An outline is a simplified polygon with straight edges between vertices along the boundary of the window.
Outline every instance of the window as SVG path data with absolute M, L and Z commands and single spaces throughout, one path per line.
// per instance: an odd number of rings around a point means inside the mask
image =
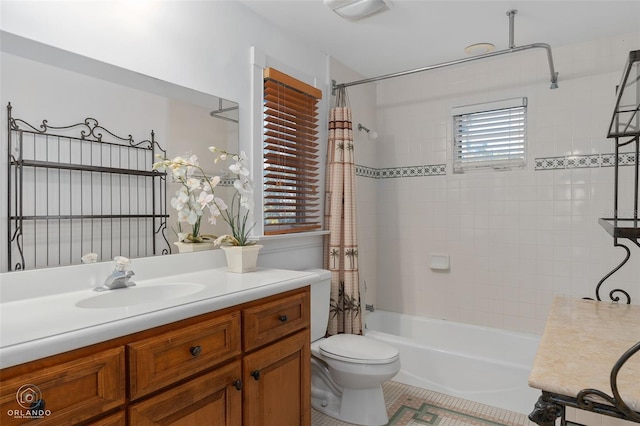
M 526 120 L 527 98 L 518 98 L 509 100 L 458 107 L 452 109 L 454 128 L 454 157 L 453 161 L 454 173 L 460 173 L 470 169 L 485 167 L 501 168 L 522 167 L 526 164 Z
M 318 89 L 271 68 L 265 68 L 264 73 L 263 122 L 264 135 L 263 142 L 264 176 L 263 180 L 264 200 L 264 235 L 271 235 L 310 231 L 321 228 L 319 193 L 318 185 L 319 177 L 319 167 L 317 133 L 318 120 L 317 105 L 323 93 Z

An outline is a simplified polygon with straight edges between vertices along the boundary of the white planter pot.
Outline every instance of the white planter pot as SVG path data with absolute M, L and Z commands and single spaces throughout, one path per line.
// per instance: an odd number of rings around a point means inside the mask
M 212 242 L 193 243 L 189 242 L 190 243 L 184 242 L 176 242 L 172 243 L 178 247 L 178 252 L 181 253 L 200 252 L 198 251 L 210 250 L 214 249 L 214 243 Z
M 250 272 L 257 270 L 257 259 L 259 251 L 263 246 L 261 245 L 254 245 L 250 246 L 224 246 L 220 247 L 224 250 L 226 256 L 228 269 L 229 272 L 240 273 Z

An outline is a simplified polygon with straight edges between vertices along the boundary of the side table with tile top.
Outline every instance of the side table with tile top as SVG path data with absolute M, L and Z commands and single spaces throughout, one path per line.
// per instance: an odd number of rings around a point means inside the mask
M 528 418 L 541 426 L 553 426 L 559 416 L 562 426 L 566 424 L 565 407 L 572 407 L 640 423 L 640 306 L 556 296 L 550 312 L 529 379 L 529 386 L 541 390 L 542 394 Z

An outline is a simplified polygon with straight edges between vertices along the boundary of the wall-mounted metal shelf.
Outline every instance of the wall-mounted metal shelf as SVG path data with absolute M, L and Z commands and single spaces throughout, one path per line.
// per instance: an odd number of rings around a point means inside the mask
M 596 299 L 600 300 L 599 290 L 603 283 L 623 266 L 627 263 L 630 257 L 630 248 L 619 240 L 627 240 L 640 247 L 639 191 L 640 143 L 640 49 L 629 53 L 620 82 L 616 89 L 616 101 L 608 131 L 608 138 L 613 139 L 615 151 L 614 162 L 614 195 L 613 218 L 600 218 L 599 223 L 614 238 L 614 246 L 623 248 L 626 254 L 623 260 L 599 282 L 596 288 Z M 623 148 L 627 154 L 632 153 L 634 157 L 634 177 L 631 192 L 622 198 L 620 192 L 620 152 Z M 613 301 L 618 301 L 618 297 L 612 294 L 620 293 L 624 294 L 630 304 L 630 295 L 623 290 L 615 289 L 610 292 L 610 296 Z M 621 201 L 627 202 L 625 206 L 621 208 Z
M 170 249 L 165 234 L 168 215 L 166 211 L 166 174 L 151 169 L 157 152 L 166 153 L 157 142 L 152 130 L 149 139 L 135 142 L 132 136 L 120 137 L 100 125 L 96 119 L 86 118 L 83 122 L 65 126 L 52 126 L 45 120 L 36 126 L 13 116 L 10 102 L 7 107 L 8 117 L 8 270 L 20 270 L 80 263 L 83 255 L 89 252 L 97 252 L 99 260 L 111 260 L 115 255 L 138 257 L 169 253 Z
M 640 238 L 640 220 L 628 218 L 600 218 L 599 223 L 612 237 L 621 238 L 626 238 L 634 240 Z

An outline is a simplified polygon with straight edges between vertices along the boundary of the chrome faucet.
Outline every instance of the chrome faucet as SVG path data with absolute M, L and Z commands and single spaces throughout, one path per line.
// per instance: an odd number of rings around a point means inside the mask
M 136 284 L 128 280 L 136 273 L 126 269 L 131 261 L 127 258 L 121 256 L 117 256 L 114 258 L 115 264 L 115 269 L 105 280 L 104 284 L 93 289 L 99 292 L 134 286 Z

